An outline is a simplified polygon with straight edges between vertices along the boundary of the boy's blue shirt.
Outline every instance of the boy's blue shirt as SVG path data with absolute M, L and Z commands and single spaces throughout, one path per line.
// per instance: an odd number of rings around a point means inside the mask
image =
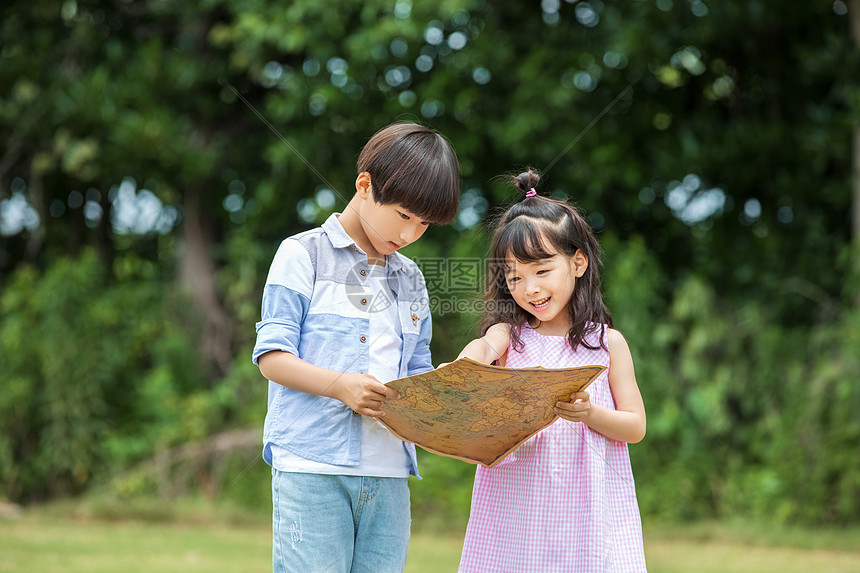
M 386 305 L 386 301 L 370 301 L 367 285 L 372 270 L 367 259 L 333 214 L 319 227 L 288 238 L 282 242 L 269 271 L 262 302 L 262 320 L 256 325 L 257 337 L 252 362 L 269 351 L 287 351 L 314 365 L 344 373 L 368 373 L 370 303 Z M 297 391 L 270 381 L 263 439 L 263 458 L 272 465 L 271 444 L 275 443 L 295 454 L 322 463 L 350 466 L 358 465 L 360 458 L 361 418 L 339 400 Z M 402 340 L 399 378 L 432 370 L 429 345 L 432 329 L 428 296 L 423 276 L 415 263 L 398 252 L 386 257 L 387 279 L 395 298 L 402 331 Z M 411 463 L 410 474 L 418 476 L 415 445 L 404 442 Z

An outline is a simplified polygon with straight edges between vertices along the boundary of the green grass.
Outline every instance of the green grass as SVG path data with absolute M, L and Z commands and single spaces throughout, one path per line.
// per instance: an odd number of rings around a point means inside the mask
M 650 528 L 645 535 L 646 559 L 650 573 L 790 573 L 860 573 L 860 530 L 811 530 L 776 528 L 765 529 L 739 524 L 703 523 L 683 526 L 667 525 Z M 419 534 L 413 535 L 406 573 L 443 573 L 456 571 L 462 543 L 462 536 Z
M 172 572 L 193 573 L 270 572 L 271 533 L 266 517 L 192 502 L 169 504 L 154 501 L 125 504 L 91 501 L 84 505 L 55 505 L 12 518 L 0 518 L 0 573 L 39 571 L 43 573 Z M 732 524 L 703 523 L 685 526 L 661 525 L 646 527 L 646 555 L 651 573 L 697 572 L 708 573 L 807 573 L 844 573 L 860 571 L 860 530 L 826 530 L 778 529 Z M 456 571 L 462 542 L 462 525 L 450 526 L 451 534 L 420 530 L 412 535 L 406 573 L 442 573 Z M 122 506 L 135 520 L 123 520 Z
M 43 518 L 24 518 L 0 523 L 0 571 L 5 572 L 88 572 L 92 573 L 125 572 L 215 572 L 264 571 L 270 566 L 269 549 L 271 541 L 267 532 L 261 527 L 239 528 L 216 525 L 198 525 L 158 524 L 141 522 L 119 523 L 69 521 Z

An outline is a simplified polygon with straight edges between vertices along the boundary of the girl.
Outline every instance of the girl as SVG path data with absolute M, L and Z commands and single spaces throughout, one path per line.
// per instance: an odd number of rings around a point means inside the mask
M 627 446 L 644 438 L 646 422 L 643 402 L 636 382 L 632 360 L 626 341 L 612 326 L 612 317 L 602 301 L 599 273 L 600 249 L 591 229 L 576 209 L 566 203 L 536 195 L 539 174 L 531 170 L 514 178 L 514 184 L 527 198 L 507 210 L 493 236 L 485 296 L 490 309 L 482 326 L 483 337 L 470 342 L 458 356 L 514 368 L 542 366 L 556 368 L 598 364 L 609 368 L 583 392 L 573 394 L 570 401 L 554 404 L 560 419 L 535 435 L 493 468 L 477 467 L 470 514 L 459 572 L 640 572 L 646 570 L 639 512 Z

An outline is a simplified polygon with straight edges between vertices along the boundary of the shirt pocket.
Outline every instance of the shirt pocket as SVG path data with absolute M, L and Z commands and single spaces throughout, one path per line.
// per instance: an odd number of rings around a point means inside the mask
M 422 318 L 427 316 L 425 312 L 422 316 L 422 309 L 418 303 L 407 301 L 402 301 L 398 303 L 398 310 L 402 332 L 404 336 L 408 334 L 412 334 L 417 336 L 420 332 Z

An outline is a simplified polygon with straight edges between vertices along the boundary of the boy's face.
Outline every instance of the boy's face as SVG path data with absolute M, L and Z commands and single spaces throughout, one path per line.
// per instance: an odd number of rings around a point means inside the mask
M 368 238 L 376 251 L 383 255 L 389 255 L 420 238 L 429 226 L 429 222 L 420 219 L 397 204 L 380 205 L 369 198 L 361 208 L 361 223 Z
M 422 236 L 429 226 L 429 222 L 421 219 L 398 204 L 381 205 L 373 200 L 372 186 L 368 184 L 364 192 L 358 191 L 361 198 L 359 213 L 362 229 L 375 250 L 381 255 L 389 255 L 415 241 Z

